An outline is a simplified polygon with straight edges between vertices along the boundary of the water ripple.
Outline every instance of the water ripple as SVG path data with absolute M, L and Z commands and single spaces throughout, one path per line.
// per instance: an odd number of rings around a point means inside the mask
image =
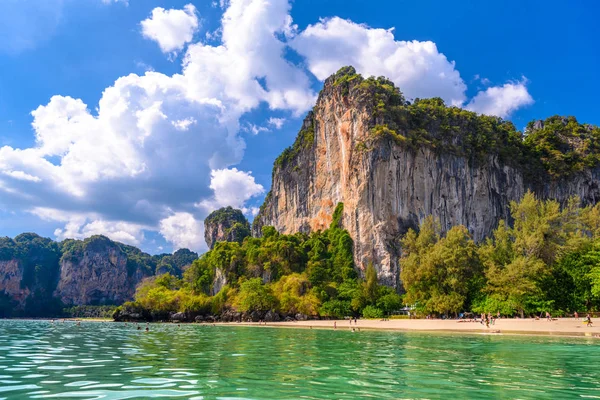
M 79 326 L 69 322 L 52 324 L 42 321 L 0 321 L 0 398 L 57 398 L 116 399 L 170 397 L 213 399 L 271 399 L 294 398 L 314 399 L 397 398 L 443 398 L 447 397 L 480 399 L 499 398 L 600 398 L 600 372 L 593 368 L 600 354 L 599 342 L 589 339 L 441 335 L 385 332 L 362 332 L 358 334 L 342 331 L 280 329 L 191 325 L 152 324 L 150 332 L 138 331 L 134 325 L 83 323 Z

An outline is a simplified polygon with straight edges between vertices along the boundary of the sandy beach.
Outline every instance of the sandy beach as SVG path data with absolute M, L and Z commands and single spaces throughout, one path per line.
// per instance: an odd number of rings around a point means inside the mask
M 483 334 L 528 334 L 535 335 L 600 337 L 600 320 L 594 327 L 587 327 L 583 318 L 560 318 L 549 321 L 542 319 L 499 319 L 488 328 L 478 322 L 462 322 L 458 320 L 416 319 L 410 320 L 404 319 L 383 321 L 379 320 L 357 320 L 357 324 L 348 320 L 339 320 L 335 321 L 338 330 L 348 330 L 360 328 L 366 330 L 392 330 L 403 331 L 448 332 Z M 316 329 L 334 329 L 334 320 L 312 320 L 310 321 L 286 322 L 274 322 L 262 324 L 262 326 Z M 229 323 L 224 325 L 260 325 L 257 323 Z

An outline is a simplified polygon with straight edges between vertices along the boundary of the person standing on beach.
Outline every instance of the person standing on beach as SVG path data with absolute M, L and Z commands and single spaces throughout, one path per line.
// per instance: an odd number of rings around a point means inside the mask
M 586 324 L 588 327 L 592 326 L 592 323 L 590 314 L 588 313 L 586 317 Z
M 334 322 L 334 329 L 338 328 L 337 327 L 337 324 L 335 320 Z
M 574 317 L 577 321 L 578 319 L 578 313 L 576 310 L 574 313 Z

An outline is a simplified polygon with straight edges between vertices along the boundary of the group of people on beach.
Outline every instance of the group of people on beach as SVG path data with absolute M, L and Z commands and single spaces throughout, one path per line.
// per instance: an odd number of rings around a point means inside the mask
M 491 325 L 495 325 L 496 319 L 500 319 L 500 312 L 498 312 L 496 316 L 494 316 L 490 313 L 487 314 L 483 313 L 481 315 L 481 319 L 480 323 L 483 324 L 485 323 L 486 327 L 489 328 L 491 323 Z

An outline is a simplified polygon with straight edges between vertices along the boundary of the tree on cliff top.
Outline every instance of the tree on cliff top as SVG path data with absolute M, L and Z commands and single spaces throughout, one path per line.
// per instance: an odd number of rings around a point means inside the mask
M 227 206 L 214 211 L 204 220 L 205 232 L 205 239 L 208 246 L 212 249 L 216 242 L 223 241 L 242 243 L 245 238 L 251 235 L 250 225 L 246 218 L 243 214 L 241 210 Z

